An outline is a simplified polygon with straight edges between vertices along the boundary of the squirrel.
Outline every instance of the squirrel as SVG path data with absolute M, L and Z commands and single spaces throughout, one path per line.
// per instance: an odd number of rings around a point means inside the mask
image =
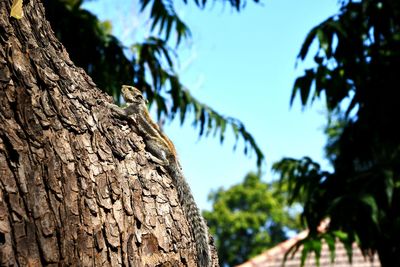
M 196 204 L 189 186 L 184 176 L 179 163 L 175 147 L 170 139 L 162 132 L 157 124 L 152 121 L 147 108 L 147 101 L 143 96 L 140 90 L 132 86 L 126 85 L 122 85 L 122 95 L 125 101 L 128 105 L 123 109 L 114 104 L 109 103 L 105 103 L 108 107 L 118 115 L 124 118 L 133 120 L 135 128 L 143 139 L 147 149 L 154 161 L 162 165 L 167 171 L 173 179 L 174 184 L 177 188 L 179 201 L 183 209 L 195 240 L 198 262 L 198 267 L 210 267 L 212 263 L 211 260 L 211 251 L 209 246 L 208 229 L 206 224 Z

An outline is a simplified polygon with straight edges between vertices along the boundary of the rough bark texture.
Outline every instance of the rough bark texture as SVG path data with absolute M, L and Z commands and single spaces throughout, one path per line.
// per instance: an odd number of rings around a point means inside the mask
M 9 17 L 11 2 L 1 0 L 0 5 L 0 265 L 37 266 L 43 265 L 118 266 L 196 266 L 195 249 L 190 231 L 178 202 L 177 194 L 170 177 L 147 156 L 141 137 L 135 134 L 126 122 L 113 119 L 104 106 L 98 106 L 96 100 L 105 97 L 83 70 L 74 66 L 64 48 L 55 38 L 49 24 L 44 18 L 43 6 L 35 0 L 24 4 L 25 18 L 18 20 Z

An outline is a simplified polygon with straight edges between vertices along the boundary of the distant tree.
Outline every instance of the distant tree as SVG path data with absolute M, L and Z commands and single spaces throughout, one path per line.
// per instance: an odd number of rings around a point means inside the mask
M 236 140 L 243 139 L 245 148 L 243 153 L 255 152 L 257 165 L 261 166 L 264 159 L 264 155 L 243 123 L 237 119 L 223 115 L 207 105 L 201 102 L 191 95 L 189 88 L 183 85 L 176 70 L 178 58 L 177 48 L 182 42 L 190 40 L 191 32 L 187 25 L 180 18 L 175 10 L 173 1 L 149 0 L 138 0 L 138 6 L 142 11 L 149 10 L 151 29 L 150 36 L 144 40 L 137 40 L 128 47 L 111 34 L 110 22 L 100 22 L 95 15 L 81 8 L 85 0 L 44 0 L 46 15 L 57 37 L 65 46 L 73 61 L 87 72 L 101 89 L 114 97 L 115 101 L 120 101 L 120 94 L 121 84 L 128 84 L 133 85 L 144 91 L 150 105 L 155 105 L 159 120 L 172 120 L 178 117 L 182 125 L 192 114 L 193 124 L 198 130 L 200 136 L 218 135 L 221 143 L 224 141 L 227 129 L 231 129 Z M 229 0 L 232 7 L 238 11 L 242 9 L 245 1 L 241 0 Z M 194 0 L 195 4 L 200 8 L 204 8 L 207 2 Z
M 263 182 L 259 176 L 253 173 L 250 173 L 245 177 L 243 182 L 226 190 L 221 189 L 210 194 L 209 199 L 213 202 L 212 211 L 206 211 L 203 213 L 208 223 L 211 233 L 215 236 L 215 240 L 219 256 L 221 266 L 233 266 L 242 262 L 260 253 L 264 250 L 288 238 L 286 234 L 289 229 L 295 230 L 299 228 L 299 221 L 295 212 L 289 212 L 287 202 L 287 197 L 284 192 L 284 190 L 280 191 L 276 182 L 270 183 Z
M 292 197 L 302 196 L 304 207 L 303 218 L 310 230 L 309 238 L 302 243 L 306 244 L 304 253 L 313 250 L 319 258 L 322 238 L 331 245 L 337 237 L 345 244 L 351 254 L 351 244 L 356 240 L 366 255 L 377 252 L 383 267 L 400 265 L 400 144 L 398 79 L 400 72 L 400 2 L 396 0 L 379 1 L 375 0 L 351 1 L 341 1 L 341 7 L 339 12 L 311 30 L 307 37 L 299 54 L 300 60 L 305 60 L 310 46 L 316 40 L 319 44 L 319 49 L 314 58 L 315 66 L 306 70 L 304 75 L 295 81 L 291 102 L 298 94 L 304 106 L 323 96 L 330 112 L 327 130 L 329 139 L 326 150 L 333 167 L 333 172 L 323 171 L 317 163 L 306 157 L 299 160 L 287 158 L 274 165 L 274 169 L 281 174 L 283 180 L 289 181 Z M 321 220 L 327 217 L 331 219 L 327 233 L 318 233 L 316 229 Z

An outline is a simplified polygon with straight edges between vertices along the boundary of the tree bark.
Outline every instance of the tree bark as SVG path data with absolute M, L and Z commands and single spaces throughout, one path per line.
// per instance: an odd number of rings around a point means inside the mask
M 147 156 L 141 137 L 134 133 L 126 122 L 111 117 L 106 107 L 98 105 L 96 100 L 106 98 L 82 69 L 75 67 L 61 43 L 57 40 L 44 16 L 44 9 L 40 1 L 25 1 L 23 9 L 26 16 L 19 20 L 10 17 L 11 0 L 2 0 L 0 6 L 0 266 L 35 266 L 49 265 L 110 266 L 196 266 L 196 252 L 193 239 L 178 201 L 177 193 L 169 176 Z M 218 266 L 214 251 L 214 265 Z

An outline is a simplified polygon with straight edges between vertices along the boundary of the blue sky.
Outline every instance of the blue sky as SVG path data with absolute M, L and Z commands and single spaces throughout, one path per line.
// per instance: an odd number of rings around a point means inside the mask
M 326 117 L 322 101 L 316 102 L 313 106 L 302 109 L 298 98 L 290 109 L 289 102 L 292 88 L 295 78 L 302 73 L 305 66 L 301 64 L 295 69 L 296 57 L 305 37 L 311 28 L 337 12 L 339 7 L 336 0 L 269 0 L 257 5 L 249 1 L 244 9 L 239 14 L 226 4 L 212 3 L 204 10 L 200 10 L 193 5 L 186 6 L 178 3 L 177 11 L 192 31 L 192 43 L 182 45 L 179 51 L 179 73 L 183 82 L 198 99 L 223 114 L 240 119 L 256 140 L 266 156 L 267 166 L 263 177 L 266 181 L 273 176 L 270 171 L 272 164 L 285 156 L 297 158 L 304 156 L 308 156 L 321 163 L 323 167 L 328 168 L 328 163 L 323 157 L 323 148 L 326 139 L 323 133 Z M 229 130 L 224 144 L 220 145 L 218 138 L 198 138 L 198 131 L 191 126 L 191 116 L 181 128 L 178 121 L 167 124 L 164 129 L 176 146 L 185 174 L 200 208 L 209 209 L 211 205 L 207 200 L 208 193 L 221 187 L 227 188 L 242 181 L 247 172 L 256 170 L 255 155 L 248 157 L 243 154 L 243 144 L 239 142 L 236 151 L 233 151 L 234 139 Z M 126 0 L 103 0 L 101 1 L 90 1 L 84 5 L 102 20 L 111 20 L 113 24 L 113 32 L 128 46 L 149 33 L 148 17 L 138 12 L 138 3 Z

